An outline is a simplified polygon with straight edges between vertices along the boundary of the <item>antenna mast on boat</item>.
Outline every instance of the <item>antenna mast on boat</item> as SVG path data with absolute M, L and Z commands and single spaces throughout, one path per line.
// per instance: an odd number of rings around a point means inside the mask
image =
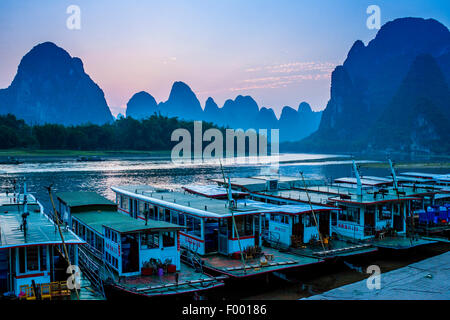
M 235 219 L 233 209 L 231 206 L 233 201 L 232 197 L 231 188 L 231 184 L 230 177 L 228 177 L 227 196 L 228 194 L 228 208 L 232 216 L 232 223 L 234 226 L 234 231 L 235 231 L 238 242 L 239 250 L 240 250 L 241 260 L 244 267 L 244 273 L 246 273 L 246 267 L 245 260 L 243 254 L 238 231 L 237 226 L 235 222 Z M 220 167 L 221 169 L 224 182 L 225 186 L 227 184 L 222 164 L 219 158 Z
M 391 159 L 388 159 L 393 179 L 394 187 L 396 191 L 399 200 L 400 198 L 400 196 L 398 186 L 398 182 L 396 174 L 393 163 L 392 163 Z M 411 234 L 413 238 L 414 236 L 414 218 L 411 210 L 409 210 L 411 227 Z M 412 207 L 410 206 L 409 206 L 410 208 Z M 403 218 L 406 219 L 406 217 Z M 406 207 L 406 204 L 405 205 Z
M 396 174 L 391 159 L 388 159 L 391 171 L 391 172 L 393 179 L 394 187 L 398 194 L 398 183 Z
M 307 196 L 310 207 L 315 223 L 318 233 L 321 244 L 324 251 L 326 250 L 324 245 L 323 240 L 319 227 L 314 211 L 312 205 L 308 190 L 307 189 L 306 183 L 304 179 L 303 173 L 304 172 L 300 171 L 300 175 L 301 175 L 305 191 L 306 191 Z
M 52 193 L 51 189 L 52 185 L 51 185 L 47 187 L 46 188 L 49 194 L 54 213 L 55 220 L 61 239 L 64 252 L 64 255 L 66 260 L 70 267 L 72 265 L 69 254 L 68 253 L 63 234 L 61 228 L 58 213 L 55 206 L 52 195 Z M 76 293 L 77 299 L 78 300 L 80 299 L 78 291 L 75 285 L 74 288 Z
M 357 183 L 357 195 L 362 197 L 362 185 L 358 168 L 357 169 L 356 162 L 353 160 L 352 160 L 354 172 L 356 177 Z

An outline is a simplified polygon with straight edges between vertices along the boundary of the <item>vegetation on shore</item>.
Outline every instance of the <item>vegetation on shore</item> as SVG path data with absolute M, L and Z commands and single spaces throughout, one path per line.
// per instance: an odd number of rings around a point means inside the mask
M 103 157 L 112 156 L 170 156 L 170 150 L 160 150 L 162 151 L 154 150 L 150 151 L 134 150 L 116 150 L 112 151 L 106 150 L 52 150 L 30 149 L 4 149 L 0 151 L 0 157 L 68 157 L 91 156 L 99 156 Z
M 101 125 L 90 124 L 74 126 L 67 126 L 52 124 L 29 126 L 22 120 L 17 119 L 13 114 L 0 116 L 0 151 L 4 150 L 0 154 L 5 156 L 32 155 L 46 156 L 51 155 L 103 155 L 109 151 L 125 153 L 140 151 L 150 151 L 171 150 L 178 141 L 171 141 L 171 135 L 173 131 L 180 128 L 188 130 L 192 137 L 194 126 L 193 122 L 180 120 L 159 115 L 155 115 L 143 120 L 136 120 L 130 117 L 117 120 L 112 123 Z M 214 127 L 213 123 L 202 123 L 203 131 Z
M 421 168 L 421 169 L 426 168 L 450 168 L 450 162 L 398 162 L 400 163 L 395 163 L 395 168 L 398 169 Z M 362 163 L 358 165 L 362 167 L 373 168 L 389 168 L 389 164 L 385 162 L 372 162 L 370 163 Z

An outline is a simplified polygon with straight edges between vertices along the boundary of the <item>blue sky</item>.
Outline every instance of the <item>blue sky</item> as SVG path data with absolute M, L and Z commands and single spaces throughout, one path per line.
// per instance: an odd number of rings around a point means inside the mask
M 140 1 L 73 0 L 67 1 L 1 0 L 0 5 L 0 88 L 6 88 L 13 79 L 22 56 L 38 43 L 52 41 L 83 61 L 87 73 L 104 90 L 106 99 L 114 114 L 122 112 L 131 95 L 143 89 L 153 95 L 157 101 L 166 101 L 173 81 L 184 81 L 195 91 L 202 105 L 210 95 L 221 107 L 226 99 L 233 98 L 240 94 L 253 96 L 260 106 L 272 107 L 278 115 L 284 105 L 295 107 L 302 101 L 308 101 L 315 110 L 323 110 L 329 98 L 331 72 L 335 66 L 342 63 L 353 42 L 359 39 L 366 43 L 374 37 L 377 30 L 369 30 L 366 25 L 367 17 L 366 8 L 370 5 L 380 6 L 382 24 L 395 18 L 411 16 L 435 19 L 450 27 L 450 1 L 393 0 L 389 1 L 337 0 L 307 1 L 230 0 Z M 81 8 L 81 30 L 70 30 L 66 27 L 67 7 L 73 4 Z

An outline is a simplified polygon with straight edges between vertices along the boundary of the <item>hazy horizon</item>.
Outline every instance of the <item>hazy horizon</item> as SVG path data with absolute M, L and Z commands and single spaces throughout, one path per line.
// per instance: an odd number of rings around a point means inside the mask
M 210 2 L 202 0 L 184 1 L 120 1 L 112 3 L 104 0 L 92 1 L 5 1 L 0 2 L 0 88 L 8 88 L 15 75 L 21 58 L 38 43 L 50 41 L 63 48 L 72 56 L 81 58 L 86 72 L 103 90 L 109 107 L 114 115 L 125 112 L 126 104 L 133 94 L 140 91 L 147 91 L 159 102 L 167 100 L 173 81 L 184 81 L 195 92 L 203 108 L 207 98 L 212 97 L 221 108 L 226 99 L 234 99 L 238 95 L 251 95 L 260 107 L 272 107 L 278 117 L 283 106 L 297 107 L 304 100 L 316 111 L 324 109 L 329 98 L 331 73 L 335 66 L 343 63 L 350 48 L 357 39 L 367 44 L 379 30 L 366 28 L 367 6 L 374 4 L 381 8 L 381 25 L 396 18 L 411 16 L 436 19 L 448 27 L 450 7 L 449 1 L 429 1 L 425 3 L 413 0 L 385 1 L 356 1 L 348 2 L 324 1 L 317 3 L 302 1 L 242 1 Z M 70 30 L 66 27 L 67 7 L 73 4 L 81 8 L 81 30 Z

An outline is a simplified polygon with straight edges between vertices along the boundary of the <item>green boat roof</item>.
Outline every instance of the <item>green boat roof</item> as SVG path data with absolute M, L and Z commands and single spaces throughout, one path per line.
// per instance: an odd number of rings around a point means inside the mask
M 94 205 L 115 205 L 114 202 L 94 192 L 62 192 L 55 194 L 57 198 L 68 206 L 71 207 L 83 206 Z
M 73 213 L 72 216 L 83 223 L 92 228 L 99 233 L 102 234 L 102 227 L 104 226 L 112 229 L 120 233 L 126 233 L 143 231 L 148 230 L 148 231 L 171 230 L 180 230 L 186 227 L 162 221 L 148 220 L 147 225 L 145 225 L 145 221 L 132 218 L 116 211 L 87 211 L 89 212 Z

